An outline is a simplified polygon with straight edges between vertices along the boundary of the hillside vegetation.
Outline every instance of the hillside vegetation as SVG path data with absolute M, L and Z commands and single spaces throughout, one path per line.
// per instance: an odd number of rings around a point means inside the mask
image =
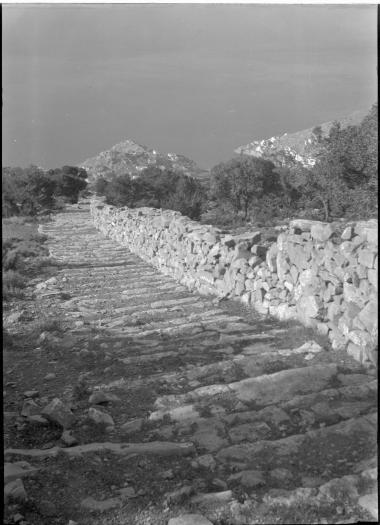
M 275 158 L 264 151 L 254 154 L 243 154 L 213 167 L 207 181 L 195 163 L 185 157 L 173 154 L 163 155 L 127 140 L 83 163 L 88 169 L 67 166 L 47 171 L 35 166 L 28 168 L 3 168 L 3 216 L 24 215 L 32 216 L 55 209 L 64 202 L 74 203 L 87 186 L 106 197 L 106 202 L 113 205 L 134 207 L 145 206 L 176 210 L 189 217 L 227 227 L 233 227 L 254 224 L 272 225 L 278 221 L 294 217 L 307 217 L 329 221 L 337 218 L 366 219 L 377 215 L 377 145 L 378 139 L 377 116 L 377 103 L 358 124 L 349 124 L 349 119 L 342 125 L 338 122 L 313 129 L 312 137 L 313 157 L 302 157 L 301 161 L 296 161 L 294 156 Z
M 233 227 L 253 224 L 272 225 L 278 221 L 294 217 L 305 217 L 329 221 L 338 218 L 365 219 L 377 216 L 377 103 L 359 124 L 341 126 L 337 121 L 326 128 L 317 127 L 313 129 L 315 162 L 308 163 L 302 162 L 274 162 L 258 155 L 241 155 L 212 168 L 208 183 L 202 182 L 178 172 L 161 167 L 149 167 L 142 170 L 139 177 L 134 177 L 133 173 L 127 172 L 111 179 L 99 178 L 94 186 L 97 193 L 106 196 L 107 203 L 119 206 L 149 206 L 176 210 L 192 218 L 227 227 Z
M 317 127 L 305 129 L 291 133 L 285 133 L 279 136 L 275 136 L 268 139 L 257 140 L 235 149 L 235 153 L 254 156 L 264 158 L 271 161 L 278 166 L 302 164 L 306 166 L 313 166 L 318 156 L 321 152 L 322 147 L 319 137 L 327 138 L 333 126 L 339 123 L 341 130 L 351 126 L 355 126 L 361 123 L 367 112 L 363 111 L 357 111 L 349 115 L 336 121 L 332 121 L 326 122 Z
M 2 217 L 21 216 L 33 216 L 51 211 L 55 209 L 65 202 L 73 203 L 77 202 L 79 196 L 85 189 L 87 185 L 87 174 L 85 170 L 70 166 L 65 166 L 61 168 L 46 171 L 41 168 L 33 165 L 25 169 L 17 167 L 16 168 L 6 167 L 2 169 Z
M 171 153 L 165 154 L 138 144 L 130 140 L 126 140 L 101 153 L 96 156 L 87 160 L 80 165 L 85 169 L 91 182 L 101 178 L 109 181 L 117 177 L 127 174 L 132 178 L 140 176 L 143 170 L 147 168 L 158 168 L 162 170 L 173 171 L 177 172 L 181 174 L 196 177 L 201 177 L 204 171 L 199 168 L 194 161 L 182 155 Z

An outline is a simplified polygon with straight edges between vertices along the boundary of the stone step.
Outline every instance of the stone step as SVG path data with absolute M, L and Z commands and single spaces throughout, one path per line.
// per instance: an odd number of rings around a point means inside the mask
M 357 462 L 373 450 L 376 442 L 377 426 L 377 416 L 375 412 L 358 418 L 352 418 L 333 425 L 276 440 L 259 440 L 254 443 L 247 443 L 230 446 L 220 450 L 216 456 L 217 460 L 229 464 L 238 464 L 241 469 L 251 468 L 255 469 L 277 467 L 292 468 L 305 475 L 310 472 L 314 475 L 321 475 L 328 465 L 344 465 L 351 457 L 353 462 Z
M 327 365 L 313 365 L 306 367 L 286 370 L 253 378 L 245 379 L 225 385 L 217 384 L 199 388 L 178 396 L 162 396 L 156 400 L 155 407 L 163 415 L 167 412 L 182 405 L 204 401 L 208 402 L 213 398 L 223 396 L 235 404 L 239 403 L 254 402 L 256 406 L 264 406 L 290 399 L 297 394 L 315 392 L 326 388 L 337 374 L 337 365 L 333 364 Z

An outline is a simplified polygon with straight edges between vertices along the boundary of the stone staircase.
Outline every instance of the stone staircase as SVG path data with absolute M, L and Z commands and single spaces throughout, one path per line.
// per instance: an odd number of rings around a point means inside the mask
M 70 431 L 76 442 L 65 447 L 58 441 L 49 448 L 7 448 L 6 460 L 48 461 L 45 470 L 58 468 L 70 478 L 71 464 L 65 458 L 99 462 L 94 478 L 98 479 L 104 470 L 131 475 L 120 484 L 89 483 L 85 475 L 72 494 L 68 480 L 65 508 L 53 518 L 40 515 L 29 523 L 76 523 L 168 523 L 202 523 L 201 518 L 180 522 L 177 517 L 193 511 L 216 524 L 269 523 L 277 511 L 276 523 L 288 522 L 277 509 L 304 506 L 314 509 L 313 519 L 304 523 L 347 523 L 359 517 L 375 521 L 374 499 L 376 492 L 376 381 L 373 371 L 364 369 L 345 354 L 330 350 L 329 344 L 295 323 L 284 324 L 246 310 L 241 306 L 192 293 L 124 248 L 102 236 L 92 224 L 87 201 L 70 207 L 39 228 L 47 237 L 51 257 L 60 264 L 56 277 L 36 286 L 35 296 L 41 309 L 61 319 L 66 331 L 53 342 L 64 352 L 56 367 L 57 380 L 55 394 L 48 385 L 45 397 L 58 397 L 69 406 L 76 419 Z M 74 391 L 80 385 L 89 394 L 74 402 Z

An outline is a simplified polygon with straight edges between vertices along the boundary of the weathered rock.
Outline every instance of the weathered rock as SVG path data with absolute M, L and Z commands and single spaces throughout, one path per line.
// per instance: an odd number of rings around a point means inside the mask
M 75 415 L 71 412 L 70 408 L 66 405 L 58 398 L 54 398 L 42 411 L 42 415 L 51 421 L 60 425 L 65 429 L 71 428 L 74 424 L 76 420 Z
M 122 425 L 121 424 L 120 430 L 125 434 L 131 434 L 140 431 L 142 427 L 144 422 L 144 418 L 137 418 L 127 422 Z
M 259 487 L 265 485 L 265 479 L 262 471 L 256 470 L 246 470 L 230 476 L 228 480 L 233 482 L 237 481 L 244 487 L 250 489 Z
M 228 444 L 227 440 L 220 435 L 224 432 L 224 427 L 221 423 L 217 421 L 207 420 L 198 420 L 198 427 L 197 431 L 193 434 L 192 439 L 199 447 L 206 450 L 209 452 L 215 451 Z
M 329 365 L 317 365 L 308 367 L 289 370 L 285 370 L 272 374 L 244 380 L 237 383 L 232 383 L 230 387 L 236 394 L 239 400 L 243 401 L 254 401 L 260 405 L 271 404 L 281 400 L 291 399 L 297 393 L 307 393 L 320 390 L 326 387 L 331 379 L 337 374 L 337 368 L 335 364 Z
M 297 348 L 292 351 L 292 353 L 312 353 L 314 354 L 323 351 L 323 349 L 319 344 L 312 340 L 304 343 L 304 344 Z
M 212 471 L 215 470 L 216 466 L 216 462 L 214 458 L 211 454 L 206 454 L 201 456 L 200 456 L 195 460 L 196 465 L 210 470 Z
M 4 463 L 4 484 L 14 481 L 19 478 L 33 474 L 37 472 L 39 468 L 32 467 L 28 462 L 24 461 L 19 461 L 14 463 Z
M 263 439 L 270 434 L 270 427 L 266 423 L 262 422 L 256 422 L 254 423 L 249 423 L 241 425 L 236 426 L 229 430 L 229 435 L 232 443 L 239 443 L 245 441 L 250 441 L 252 442 L 256 440 Z
M 120 498 L 122 501 L 130 499 L 135 497 L 136 495 L 135 489 L 133 487 L 129 486 L 117 490 L 118 493 Z
M 65 430 L 62 434 L 60 439 L 66 446 L 70 447 L 74 446 L 78 444 L 78 440 L 73 436 L 71 431 L 67 430 Z
M 111 416 L 110 415 L 95 408 L 90 408 L 88 411 L 88 417 L 95 423 L 99 425 L 109 426 L 114 427 L 115 425 L 113 420 Z
M 321 223 L 316 223 L 311 226 L 310 232 L 312 238 L 318 241 L 323 242 L 327 241 L 330 238 L 334 231 L 334 229 L 332 225 L 328 223 L 327 224 Z
M 183 514 L 177 517 L 169 519 L 168 525 L 212 525 L 212 523 L 208 519 L 203 516 L 199 514 Z
M 4 485 L 4 503 L 6 504 L 11 501 L 13 502 L 24 503 L 27 499 L 27 494 L 24 487 L 22 480 L 18 478 Z
M 368 512 L 372 517 L 374 520 L 378 521 L 378 496 L 377 492 L 372 492 L 374 493 L 367 494 L 358 498 L 358 505 Z
M 169 505 L 174 505 L 179 504 L 183 502 L 189 498 L 193 492 L 193 487 L 191 486 L 183 486 L 181 488 L 167 494 L 166 496 L 166 500 Z
M 32 399 L 28 399 L 24 401 L 23 406 L 21 412 L 21 416 L 27 417 L 35 415 L 40 415 L 41 411 L 41 409 Z
M 282 468 L 275 468 L 277 469 L 272 469 L 270 472 L 270 477 L 274 480 L 278 481 L 279 482 L 284 482 L 289 481 L 293 478 L 293 474 L 288 469 Z
M 102 513 L 119 507 L 121 506 L 121 500 L 118 498 L 110 498 L 105 500 L 99 501 L 96 500 L 92 497 L 88 497 L 81 501 L 80 506 L 85 510 L 92 512 L 98 512 Z
M 25 398 L 35 398 L 39 396 L 39 391 L 35 390 L 28 390 L 30 391 L 25 391 L 23 394 Z
M 89 398 L 89 403 L 92 404 L 102 404 L 106 403 L 119 402 L 120 400 L 117 396 L 106 392 L 100 391 L 95 391 Z

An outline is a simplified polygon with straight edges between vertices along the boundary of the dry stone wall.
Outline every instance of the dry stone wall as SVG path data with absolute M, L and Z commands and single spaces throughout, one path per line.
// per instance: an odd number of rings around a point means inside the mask
M 306 220 L 293 220 L 278 236 L 276 241 L 264 246 L 260 230 L 233 236 L 212 226 L 199 224 L 171 210 L 115 208 L 94 200 L 90 206 L 95 225 L 104 234 L 124 245 L 165 274 L 172 276 L 190 289 L 206 294 L 236 298 L 264 314 L 269 314 L 283 320 L 296 319 L 330 338 L 333 349 L 343 349 L 363 364 L 377 362 L 377 338 L 378 334 L 377 311 L 378 221 L 374 220 L 364 222 L 332 224 Z

